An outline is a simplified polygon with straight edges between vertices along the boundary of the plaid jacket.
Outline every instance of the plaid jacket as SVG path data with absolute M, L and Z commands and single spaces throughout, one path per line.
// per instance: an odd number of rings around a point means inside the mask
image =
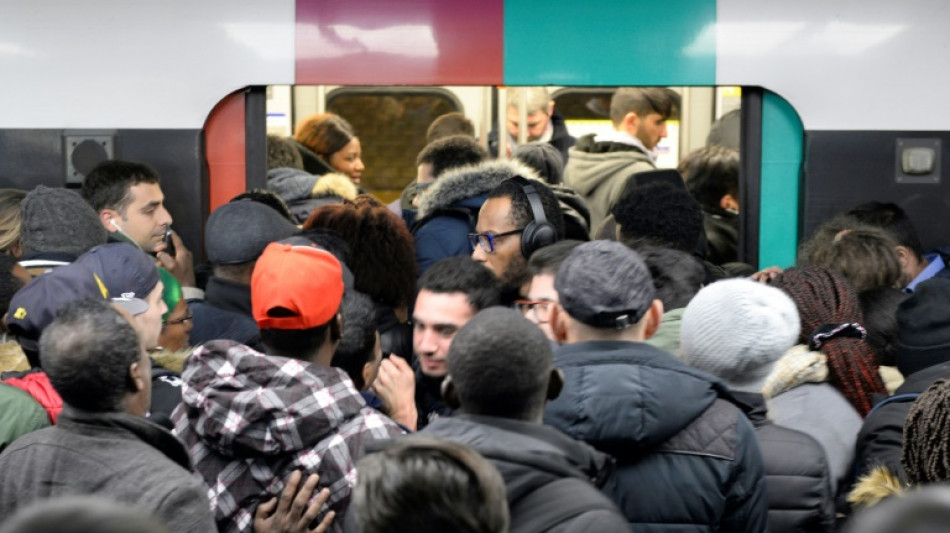
M 363 455 L 369 443 L 399 435 L 402 431 L 393 421 L 367 406 L 345 373 L 338 369 L 319 366 L 292 359 L 268 356 L 231 341 L 219 340 L 205 343 L 186 361 L 183 373 L 183 402 L 173 414 L 175 432 L 186 446 L 195 468 L 209 488 L 208 495 L 219 532 L 252 532 L 254 512 L 258 504 L 282 492 L 286 478 L 296 469 L 320 475 L 319 488 L 330 487 L 331 495 L 325 510 L 334 509 L 337 514 L 333 529 L 340 532 L 355 476 L 355 461 Z

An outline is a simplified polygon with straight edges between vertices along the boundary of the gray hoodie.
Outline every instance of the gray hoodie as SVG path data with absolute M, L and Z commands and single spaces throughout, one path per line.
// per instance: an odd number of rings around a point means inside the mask
M 590 211 L 590 228 L 597 228 L 620 198 L 629 177 L 640 172 L 655 170 L 655 166 L 649 155 L 641 151 L 635 146 L 612 142 L 594 142 L 592 134 L 579 139 L 576 145 L 569 150 L 570 155 L 565 171 L 564 182 L 575 190 L 585 201 Z

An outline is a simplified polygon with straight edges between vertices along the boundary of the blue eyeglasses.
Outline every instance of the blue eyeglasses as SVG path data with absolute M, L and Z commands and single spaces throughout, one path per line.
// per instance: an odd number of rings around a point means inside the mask
M 521 228 L 506 232 L 494 234 L 486 233 L 473 233 L 468 235 L 472 248 L 479 246 L 485 253 L 490 254 L 495 252 L 495 240 L 499 238 L 522 233 L 525 228 Z

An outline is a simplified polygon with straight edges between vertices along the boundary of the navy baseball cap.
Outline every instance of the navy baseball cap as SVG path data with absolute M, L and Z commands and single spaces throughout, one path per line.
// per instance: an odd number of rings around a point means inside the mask
M 55 319 L 57 312 L 72 302 L 87 299 L 108 299 L 109 295 L 108 289 L 95 273 L 79 265 L 72 264 L 58 267 L 37 277 L 15 294 L 10 302 L 7 327 L 24 349 L 38 352 L 38 341 L 43 330 Z
M 604 329 L 623 329 L 639 322 L 650 307 L 655 297 L 655 290 L 649 270 L 637 253 L 624 245 L 613 241 L 596 240 L 584 243 L 574 248 L 558 269 L 554 284 L 562 307 L 573 318 L 592 327 Z
M 113 302 L 120 305 L 134 316 L 144 312 L 149 308 L 145 298 L 156 288 L 160 278 L 154 259 L 135 246 L 125 243 L 107 243 L 93 248 L 79 257 L 74 263 L 94 272 L 106 286 Z

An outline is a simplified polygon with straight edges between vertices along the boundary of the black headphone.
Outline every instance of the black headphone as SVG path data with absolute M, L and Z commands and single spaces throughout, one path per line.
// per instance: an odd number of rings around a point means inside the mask
M 515 176 L 510 179 L 519 185 L 527 197 L 532 213 L 533 220 L 526 225 L 522 233 L 522 253 L 525 258 L 529 258 L 532 253 L 559 240 L 556 228 L 547 221 L 540 197 L 534 184 L 522 176 Z

